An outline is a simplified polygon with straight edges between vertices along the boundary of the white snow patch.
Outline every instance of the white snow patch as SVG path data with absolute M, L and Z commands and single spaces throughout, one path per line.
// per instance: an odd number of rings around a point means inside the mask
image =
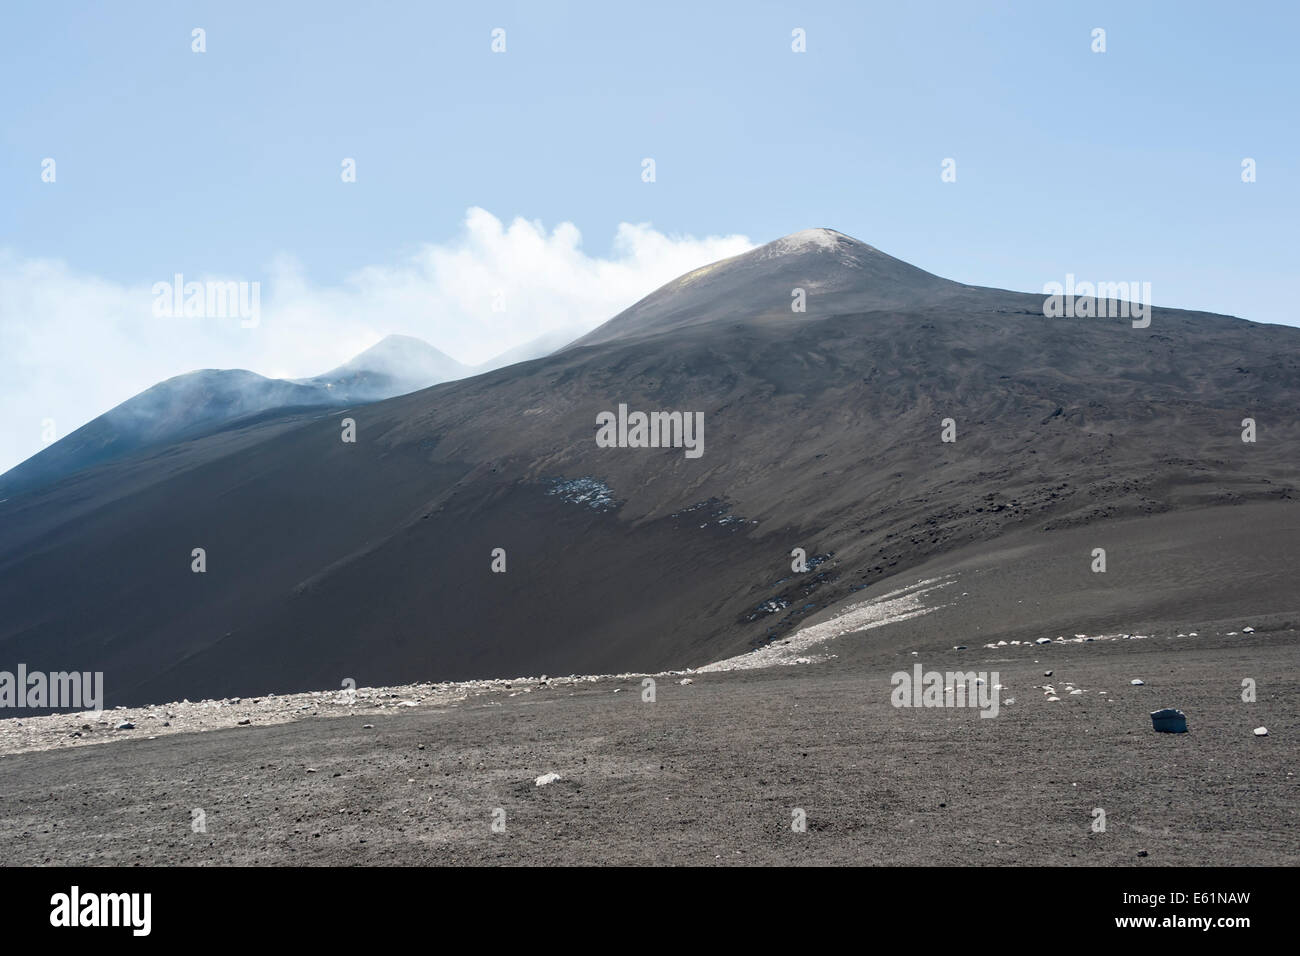
M 924 595 L 953 583 L 952 576 L 922 580 L 914 585 L 893 591 L 870 600 L 849 605 L 835 618 L 802 628 L 784 641 L 698 668 L 698 672 L 756 669 L 771 666 L 795 664 L 808 657 L 808 651 L 826 642 L 850 633 L 856 633 L 918 617 L 938 609 L 945 605 L 926 606 L 922 600 Z
M 776 240 L 760 248 L 759 259 L 777 258 L 788 255 L 810 252 L 835 252 L 848 261 L 853 258 L 852 254 L 856 249 L 869 248 L 848 236 L 830 229 L 816 228 L 802 230 Z

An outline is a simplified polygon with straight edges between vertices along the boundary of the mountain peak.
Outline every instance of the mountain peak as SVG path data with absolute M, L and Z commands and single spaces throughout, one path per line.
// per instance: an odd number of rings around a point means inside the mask
M 834 314 L 877 311 L 937 302 L 963 288 L 835 230 L 822 227 L 801 230 L 736 256 L 703 266 L 671 281 L 574 343 L 582 346 L 728 321 L 763 320 L 800 314 L 802 321 Z M 811 304 L 805 313 L 791 312 L 791 295 L 802 289 Z
M 757 260 L 768 260 L 794 256 L 814 255 L 819 256 L 830 255 L 847 265 L 856 266 L 864 256 L 872 254 L 884 255 L 865 243 L 832 229 L 820 227 L 801 230 L 768 243 L 748 253 Z
M 414 336 L 394 333 L 387 335 L 369 350 L 396 348 L 400 347 L 409 348 L 415 348 L 438 351 L 434 346 L 424 340 Z
M 870 248 L 858 240 L 832 229 L 820 227 L 801 230 L 770 242 L 760 248 L 780 254 L 793 252 L 816 251 L 840 251 L 846 247 Z
M 390 334 L 343 365 L 305 382 L 333 389 L 346 390 L 353 400 L 373 400 L 418 390 L 441 382 L 460 378 L 470 373 L 470 369 L 422 339 L 410 335 Z

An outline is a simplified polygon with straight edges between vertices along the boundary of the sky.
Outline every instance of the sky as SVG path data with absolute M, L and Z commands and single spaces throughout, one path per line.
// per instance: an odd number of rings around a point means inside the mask
M 591 328 L 679 273 L 806 227 L 832 227 L 932 272 L 968 283 L 1035 292 L 1071 273 L 1081 280 L 1150 282 L 1155 305 L 1221 312 L 1263 322 L 1300 324 L 1293 293 L 1300 212 L 1299 4 L 1267 2 L 1232 8 L 1204 3 L 575 3 L 245 3 L 213 3 L 5 4 L 0 19 L 0 321 L 0 471 L 38 451 L 54 426 L 60 436 L 155 382 L 200 367 L 242 367 L 273 376 L 310 376 L 340 364 L 388 333 L 416 335 L 471 365 L 549 331 Z M 259 282 L 260 319 L 158 317 L 152 289 L 178 273 L 190 280 Z M 1242 182 L 1242 160 L 1254 159 L 1255 182 Z M 504 29 L 504 52 L 492 51 L 495 29 Z M 805 34 L 806 52 L 792 50 L 796 28 Z M 1096 28 L 1105 30 L 1105 52 L 1094 52 Z M 344 182 L 344 161 L 355 161 L 355 182 Z

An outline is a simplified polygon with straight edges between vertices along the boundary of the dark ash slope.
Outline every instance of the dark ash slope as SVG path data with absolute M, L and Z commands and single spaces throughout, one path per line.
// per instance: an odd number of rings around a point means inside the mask
M 692 320 L 689 295 L 676 288 L 657 312 L 652 296 L 574 346 L 549 357 L 365 407 L 248 426 L 84 473 L 78 481 L 0 502 L 0 665 L 106 670 L 111 704 L 332 687 L 345 675 L 369 685 L 527 673 L 604 672 L 704 664 L 779 636 L 862 586 L 949 550 L 1021 528 L 1062 529 L 1112 518 L 1247 501 L 1292 499 L 1300 390 L 1300 330 L 1158 308 L 1147 330 L 1121 319 L 1047 320 L 1038 297 L 956 285 L 874 252 L 798 233 L 774 254 L 719 264 Z M 706 453 L 691 461 L 678 449 L 597 449 L 596 415 L 623 402 L 633 409 L 703 411 Z M 613 506 L 602 510 L 555 491 L 576 478 L 606 486 Z M 789 315 L 790 286 L 798 275 L 811 275 L 808 314 Z M 806 576 L 789 573 L 789 551 L 831 556 Z M 1244 445 L 1239 422 L 1248 415 L 1259 422 L 1259 442 Z M 341 417 L 356 418 L 358 443 L 339 441 Z M 190 551 L 207 548 L 208 573 L 190 573 Z M 508 573 L 490 573 L 490 553 L 506 548 Z M 940 443 L 940 421 L 957 421 L 957 443 Z

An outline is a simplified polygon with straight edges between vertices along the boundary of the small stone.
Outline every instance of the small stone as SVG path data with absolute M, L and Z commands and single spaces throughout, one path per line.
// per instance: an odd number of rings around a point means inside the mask
M 1145 682 L 1140 679 L 1134 679 L 1129 682 L 1133 686 L 1144 686 Z
M 251 718 L 245 718 L 238 721 L 238 725 L 251 725 Z
M 1046 670 L 1048 671 L 1044 671 L 1044 676 L 1049 677 L 1053 676 L 1053 671 L 1051 670 Z
M 1137 857 L 1144 858 L 1148 856 L 1148 851 L 1144 850 L 1138 850 Z
M 1186 717 L 1184 713 L 1170 707 L 1151 713 L 1153 728 L 1156 732 L 1177 733 L 1187 733 Z
M 1255 736 L 1261 737 L 1270 735 L 1267 728 L 1263 726 L 1255 728 L 1253 732 Z
M 690 678 L 683 678 L 679 683 L 684 686 L 685 685 L 689 685 L 693 683 L 693 680 Z
M 128 721 L 124 721 L 115 726 L 117 730 L 131 730 L 135 729 L 135 725 Z
M 1035 643 L 1039 645 L 1047 644 L 1051 643 L 1051 639 L 1047 638 L 1038 638 Z
M 562 779 L 558 773 L 554 772 L 549 772 L 540 776 L 535 779 L 535 786 L 540 787 L 545 786 Z

